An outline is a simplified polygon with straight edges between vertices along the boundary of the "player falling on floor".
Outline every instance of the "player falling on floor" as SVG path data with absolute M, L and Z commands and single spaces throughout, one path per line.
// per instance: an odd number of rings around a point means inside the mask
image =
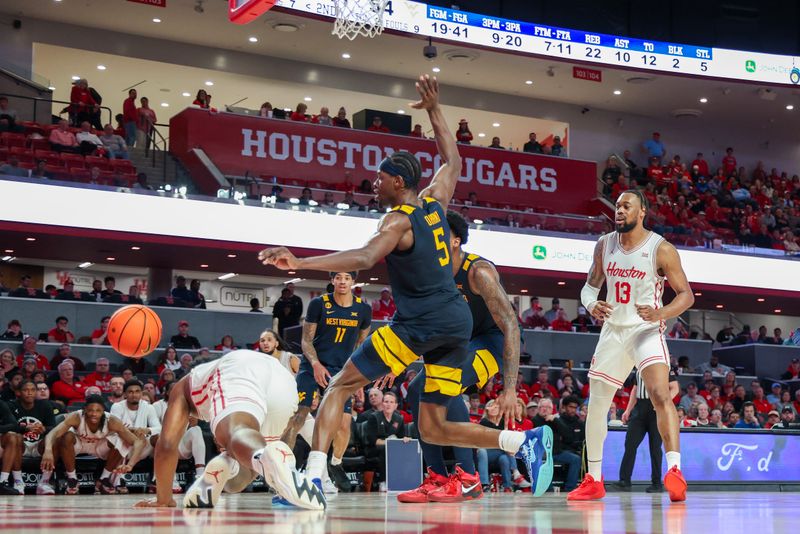
M 458 214 L 449 210 L 446 217 L 451 232 L 450 249 L 453 276 L 471 311 L 473 327 L 468 350 L 469 357 L 462 367 L 462 387 L 466 388 L 475 385 L 480 389 L 498 372 L 503 372 L 504 387 L 500 404 L 506 406 L 516 401 L 516 383 L 519 364 L 520 333 L 517 317 L 502 286 L 499 275 L 491 262 L 480 256 L 466 252 L 461 248 L 469 239 L 469 224 Z M 448 479 L 442 446 L 427 444 L 423 439 L 421 445 L 425 462 L 428 466 L 428 476 L 418 488 L 398 495 L 398 500 L 405 503 L 450 502 L 479 499 L 483 494 L 480 479 L 476 473 L 472 448 L 453 447 L 453 451 L 457 464 L 454 472 Z M 447 420 L 457 422 L 469 422 L 469 411 L 460 396 L 451 399 L 447 409 Z M 418 404 L 425 381 L 424 368 L 409 384 L 408 401 L 416 418 L 418 412 Z M 545 466 L 541 468 L 533 494 L 539 496 L 548 489 L 551 476 L 544 476 L 543 469 L 552 469 L 552 458 L 547 457 Z M 552 442 L 552 429 L 543 427 L 544 438 Z M 502 414 L 506 421 L 513 420 L 514 412 Z
M 305 357 L 302 361 L 296 378 L 299 400 L 299 406 L 281 439 L 293 449 L 298 433 L 311 445 L 314 419 L 310 416 L 315 395 L 322 395 L 331 378 L 339 372 L 356 347 L 364 341 L 369 333 L 371 322 L 371 308 L 359 297 L 353 295 L 352 290 L 357 272 L 331 272 L 330 277 L 335 291 L 313 298 L 309 304 L 302 332 L 302 349 Z M 332 489 L 324 488 L 329 492 L 337 487 L 343 491 L 349 491 L 350 483 L 341 465 L 343 456 L 349 442 L 352 422 L 351 402 L 349 399 L 344 408 L 338 431 L 333 439 L 333 454 L 328 468 L 336 484 Z
M 342 408 L 353 393 L 374 380 L 389 373 L 398 375 L 411 363 L 423 357 L 426 375 L 418 416 L 419 433 L 427 443 L 465 447 L 500 448 L 511 453 L 521 453 L 534 480 L 538 480 L 541 468 L 550 454 L 551 442 L 543 443 L 541 431 L 516 432 L 490 429 L 479 425 L 447 421 L 447 406 L 452 398 L 461 395 L 462 368 L 468 356 L 467 348 L 472 329 L 470 309 L 454 283 L 449 247 L 450 234 L 444 210 L 452 198 L 461 170 L 461 160 L 457 146 L 439 105 L 439 87 L 435 78 L 421 75 L 416 85 L 420 98 L 412 107 L 426 110 L 430 117 L 442 163 L 428 187 L 420 191 L 421 167 L 416 157 L 407 152 L 396 152 L 382 161 L 373 185 L 378 201 L 393 208 L 380 221 L 377 231 L 362 248 L 315 257 L 298 259 L 285 247 L 265 249 L 258 255 L 262 262 L 286 270 L 306 269 L 335 272 L 369 269 L 385 257 L 397 311 L 391 323 L 374 331 L 356 351 L 330 383 L 319 409 L 307 469 L 308 476 L 318 485 L 326 467 L 327 452 L 340 425 Z M 513 401 L 504 395 L 502 413 L 510 413 Z M 546 469 L 540 474 L 547 477 Z
M 294 453 L 278 437 L 297 408 L 297 392 L 293 376 L 274 357 L 250 350 L 234 350 L 219 359 L 194 367 L 190 374 L 180 379 L 170 391 L 170 396 L 155 454 L 156 498 L 139 502 L 136 507 L 176 507 L 172 494 L 172 482 L 176 469 L 179 453 L 178 449 L 192 413 L 210 424 L 215 440 L 225 451 L 208 462 L 203 475 L 197 478 L 187 491 L 183 501 L 186 508 L 214 508 L 223 489 L 232 493 L 240 492 L 258 475 L 263 476 L 268 485 L 290 503 L 303 508 L 318 510 L 325 509 L 325 499 L 321 491 L 296 470 Z
M 644 195 L 639 190 L 629 190 L 620 195 L 616 203 L 615 231 L 600 238 L 594 250 L 594 259 L 586 284 L 581 292 L 581 302 L 595 318 L 604 321 L 589 373 L 590 391 L 586 429 L 588 473 L 579 487 L 569 493 L 568 500 L 595 500 L 605 496 L 601 468 L 604 441 L 607 433 L 607 414 L 616 390 L 620 388 L 634 366 L 641 372 L 656 412 L 658 429 L 663 440 L 668 470 L 663 481 L 672 501 L 685 501 L 687 485 L 680 470 L 679 429 L 677 413 L 669 393 L 669 355 L 664 337 L 665 320 L 679 316 L 693 305 L 694 297 L 682 267 L 678 251 L 661 236 L 645 228 L 643 223 L 649 209 Z M 665 307 L 661 301 L 666 278 L 677 296 Z M 607 301 L 597 300 L 604 280 L 607 287 Z

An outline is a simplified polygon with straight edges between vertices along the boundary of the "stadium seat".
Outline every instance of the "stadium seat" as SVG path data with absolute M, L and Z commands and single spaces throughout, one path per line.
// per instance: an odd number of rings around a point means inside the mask
M 64 166 L 71 168 L 76 168 L 81 169 L 85 168 L 85 161 L 82 155 L 77 154 L 65 153 L 61 153 L 60 157 L 63 162 Z

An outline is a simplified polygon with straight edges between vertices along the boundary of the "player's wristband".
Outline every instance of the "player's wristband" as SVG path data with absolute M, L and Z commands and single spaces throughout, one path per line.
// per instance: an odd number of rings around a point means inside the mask
M 593 308 L 597 302 L 600 290 L 599 288 L 595 288 L 586 283 L 582 288 L 580 296 L 581 302 L 588 312 L 591 313 Z

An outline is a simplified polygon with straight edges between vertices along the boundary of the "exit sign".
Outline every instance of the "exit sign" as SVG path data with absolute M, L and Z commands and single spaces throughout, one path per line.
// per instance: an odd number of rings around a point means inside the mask
M 579 79 L 596 82 L 602 82 L 602 71 L 598 70 L 579 67 L 573 67 L 573 77 Z

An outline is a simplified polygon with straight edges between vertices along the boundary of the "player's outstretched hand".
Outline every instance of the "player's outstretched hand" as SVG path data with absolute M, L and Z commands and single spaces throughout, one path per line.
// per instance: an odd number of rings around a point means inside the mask
M 121 464 L 113 470 L 113 472 L 119 474 L 123 474 L 131 472 L 132 468 L 132 466 L 124 464 Z
M 416 83 L 416 88 L 420 96 L 420 100 L 409 105 L 415 109 L 424 109 L 429 111 L 439 104 L 439 88 L 437 79 L 426 74 L 419 77 L 418 81 Z
M 607 320 L 611 315 L 613 311 L 613 307 L 607 302 L 598 300 L 593 306 L 591 311 L 591 315 L 596 319 L 603 321 Z
M 134 506 L 136 508 L 172 508 L 176 507 L 176 501 L 173 499 L 169 499 L 169 501 L 164 502 L 160 502 L 155 498 L 138 501 Z
M 394 373 L 389 373 L 376 380 L 374 384 L 374 387 L 381 390 L 388 389 L 392 388 L 397 377 Z
M 315 361 L 312 365 L 315 381 L 322 387 L 327 387 L 328 384 L 331 377 L 331 375 L 327 368 L 318 361 Z
M 645 321 L 650 322 L 657 322 L 661 320 L 661 315 L 660 310 L 655 309 L 651 306 L 647 305 L 636 305 L 637 314 Z
M 282 270 L 293 270 L 298 268 L 298 260 L 294 254 L 285 247 L 275 247 L 262 250 L 258 255 L 259 260 L 265 265 L 273 265 Z
M 509 389 L 504 389 L 498 396 L 496 401 L 499 407 L 500 415 L 504 420 L 507 428 L 514 420 L 517 399 L 516 392 Z

